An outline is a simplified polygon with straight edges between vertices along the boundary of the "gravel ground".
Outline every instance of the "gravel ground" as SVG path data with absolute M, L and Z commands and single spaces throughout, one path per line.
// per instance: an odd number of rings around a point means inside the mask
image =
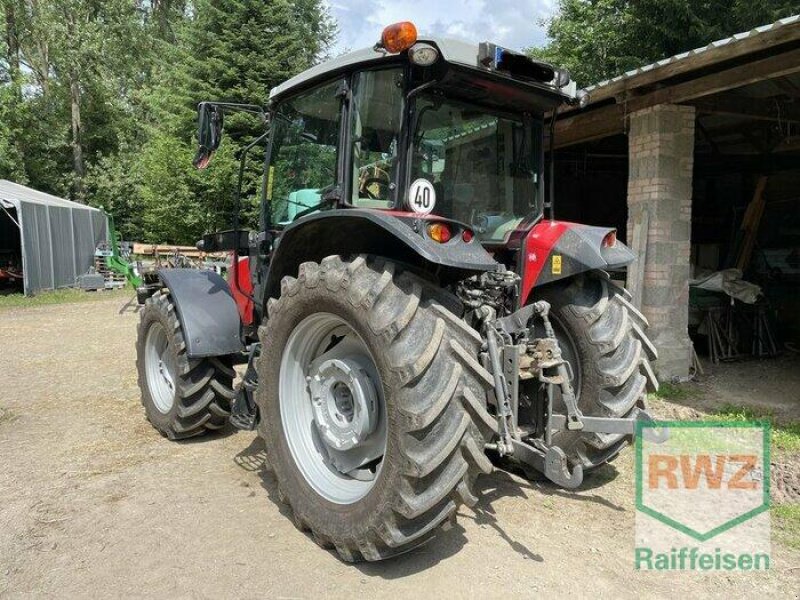
M 350 565 L 341 562 L 294 528 L 277 499 L 275 482 L 263 467 L 265 449 L 253 433 L 229 432 L 181 443 L 169 443 L 148 426 L 140 404 L 134 365 L 135 313 L 118 298 L 90 303 L 0 311 L 0 351 L 4 365 L 0 405 L 0 597 L 265 597 L 270 598 L 437 597 L 528 597 L 542 595 L 621 598 L 660 597 L 796 597 L 800 586 L 800 552 L 773 544 L 773 570 L 758 574 L 657 574 L 633 571 L 633 463 L 631 451 L 589 478 L 578 492 L 569 492 L 498 471 L 480 480 L 481 500 L 475 510 L 461 508 L 458 525 L 424 547 L 387 563 Z

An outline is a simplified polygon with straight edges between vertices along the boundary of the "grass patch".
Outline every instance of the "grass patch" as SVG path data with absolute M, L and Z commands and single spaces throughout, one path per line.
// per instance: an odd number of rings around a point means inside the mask
M 33 296 L 26 296 L 21 293 L 4 295 L 0 295 L 0 310 L 7 309 L 86 302 L 88 302 L 118 298 L 122 299 L 133 295 L 133 289 L 125 288 L 114 290 L 103 290 L 92 292 L 71 288 L 55 290 L 41 292 Z
M 778 423 L 772 412 L 768 410 L 760 410 L 752 407 L 730 404 L 726 404 L 719 408 L 711 419 L 734 422 L 740 422 L 758 420 L 768 420 L 772 426 L 772 444 L 773 448 L 790 452 L 800 451 L 800 421 L 795 421 L 784 423 Z
M 792 503 L 773 506 L 770 511 L 774 519 L 773 524 L 773 532 L 777 534 L 776 537 L 784 544 L 794 549 L 800 550 L 800 504 L 796 503 Z
M 660 383 L 658 392 L 653 393 L 649 396 L 665 400 L 669 400 L 671 401 L 687 399 L 693 396 L 692 391 L 687 387 L 682 385 L 667 383 Z

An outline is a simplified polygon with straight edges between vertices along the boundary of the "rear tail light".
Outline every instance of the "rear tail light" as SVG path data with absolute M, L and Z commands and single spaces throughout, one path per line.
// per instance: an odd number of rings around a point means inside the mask
M 462 240 L 465 242 L 471 242 L 474 237 L 474 234 L 472 230 L 467 229 L 466 228 L 462 234 Z
M 601 244 L 603 248 L 612 248 L 616 246 L 617 240 L 617 230 L 613 230 L 604 236 Z
M 433 240 L 439 243 L 447 243 L 452 237 L 452 232 L 450 228 L 446 223 L 437 223 L 428 224 L 428 234 Z

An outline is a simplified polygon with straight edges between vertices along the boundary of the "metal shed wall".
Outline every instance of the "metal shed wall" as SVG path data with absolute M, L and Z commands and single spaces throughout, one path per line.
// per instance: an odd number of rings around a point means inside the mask
M 42 290 L 74 286 L 78 276 L 87 272 L 94 264 L 94 254 L 97 244 L 108 239 L 108 228 L 107 217 L 101 210 L 59 198 L 4 180 L 0 180 L 0 205 L 16 208 L 21 234 L 21 248 L 24 288 L 26 295 Z

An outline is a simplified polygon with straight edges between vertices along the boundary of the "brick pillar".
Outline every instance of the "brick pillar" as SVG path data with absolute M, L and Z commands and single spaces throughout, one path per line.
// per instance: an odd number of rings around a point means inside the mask
M 650 322 L 649 335 L 659 352 L 659 358 L 654 366 L 660 380 L 665 381 L 687 378 L 691 359 L 691 344 L 688 334 L 688 305 L 690 270 L 690 236 L 695 117 L 695 107 L 672 105 L 658 105 L 631 114 L 629 131 L 628 240 L 632 240 L 632 226 L 644 209 L 649 214 L 641 309 Z

